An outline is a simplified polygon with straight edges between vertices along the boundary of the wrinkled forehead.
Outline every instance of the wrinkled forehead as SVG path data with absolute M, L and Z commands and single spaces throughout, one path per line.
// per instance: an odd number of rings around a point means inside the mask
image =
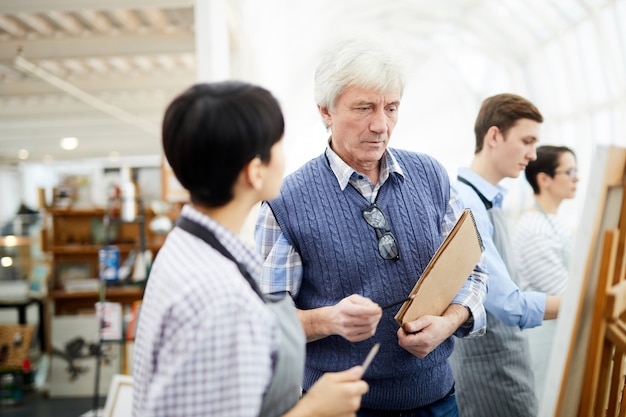
M 372 102 L 384 104 L 394 103 L 399 104 L 402 97 L 402 92 L 398 89 L 382 89 L 376 86 L 372 87 L 352 84 L 344 88 L 337 98 L 346 100 L 355 101 Z

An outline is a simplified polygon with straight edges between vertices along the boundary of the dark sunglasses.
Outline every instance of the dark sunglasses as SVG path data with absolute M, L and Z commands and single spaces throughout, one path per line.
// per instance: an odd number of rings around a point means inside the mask
M 378 241 L 378 250 L 381 257 L 387 260 L 399 260 L 399 250 L 397 240 L 391 232 L 385 217 L 380 208 L 374 203 L 362 211 L 363 217 L 368 225 L 374 228 Z

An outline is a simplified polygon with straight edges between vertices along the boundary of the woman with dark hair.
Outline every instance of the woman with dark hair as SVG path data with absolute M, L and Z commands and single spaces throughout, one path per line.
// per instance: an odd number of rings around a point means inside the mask
M 524 174 L 534 193 L 534 206 L 521 216 L 516 226 L 514 238 L 514 248 L 520 288 L 532 291 L 539 291 L 553 295 L 562 295 L 565 291 L 567 283 L 567 268 L 571 254 L 573 237 L 567 227 L 556 214 L 563 200 L 574 198 L 578 181 L 575 153 L 569 148 L 564 146 L 554 146 L 546 145 L 537 148 L 537 160 L 529 162 Z
M 190 203 L 184 206 L 176 226 L 169 234 L 152 267 L 141 308 L 134 353 L 134 369 L 133 416 L 335 416 L 354 415 L 368 386 L 360 378 L 364 370 L 358 365 L 344 372 L 328 373 L 300 399 L 300 387 L 304 369 L 305 337 L 290 297 L 272 301 L 262 294 L 255 279 L 261 268 L 261 258 L 240 237 L 241 228 L 252 207 L 260 201 L 273 198 L 278 194 L 284 171 L 282 144 L 284 121 L 278 102 L 266 89 L 246 83 L 230 81 L 193 86 L 174 99 L 165 112 L 162 130 L 164 154 L 181 185 L 189 191 Z
M 537 148 L 537 159 L 528 163 L 524 174 L 534 193 L 534 203 L 531 209 L 522 214 L 516 225 L 513 241 L 513 250 L 520 289 L 541 292 L 551 295 L 564 295 L 567 285 L 569 263 L 573 248 L 573 236 L 566 225 L 556 214 L 563 200 L 574 198 L 579 179 L 574 151 L 567 147 L 546 145 Z M 543 391 L 546 372 L 556 321 L 544 321 L 542 326 L 528 330 L 535 381 L 535 389 L 540 399 Z

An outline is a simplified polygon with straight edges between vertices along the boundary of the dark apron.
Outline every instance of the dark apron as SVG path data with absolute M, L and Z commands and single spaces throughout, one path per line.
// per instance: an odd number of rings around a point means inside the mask
M 487 312 L 487 330 L 485 335 L 476 338 L 456 339 L 454 351 L 450 358 L 450 363 L 453 369 L 457 391 L 457 401 L 460 417 L 532 417 L 538 414 L 538 403 L 535 395 L 527 335 L 517 326 L 512 327 L 508 326 Z M 486 199 L 473 185 L 460 178 L 458 179 L 472 187 L 485 204 L 494 227 L 494 243 L 512 276 L 514 271 L 510 254 L 510 243 L 504 213 L 498 208 L 493 208 L 491 202 L 485 203 Z
M 252 288 L 275 315 L 279 328 L 279 349 L 273 365 L 273 375 L 269 386 L 264 394 L 259 416 L 266 417 L 280 416 L 284 414 L 296 404 L 300 397 L 301 389 L 301 383 L 303 379 L 306 340 L 291 297 L 287 296 L 277 301 L 272 301 L 262 294 L 255 281 L 245 267 L 236 260 L 218 240 L 212 232 L 201 225 L 185 217 L 180 217 L 177 222 L 178 227 L 201 239 L 214 248 L 224 256 L 235 263 Z

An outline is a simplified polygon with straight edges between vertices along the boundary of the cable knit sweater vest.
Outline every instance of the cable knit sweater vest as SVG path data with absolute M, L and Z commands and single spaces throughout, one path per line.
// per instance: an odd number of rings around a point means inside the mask
M 442 240 L 441 226 L 449 199 L 449 179 L 443 167 L 434 159 L 426 155 L 394 149 L 393 153 L 404 172 L 405 177 L 393 173 L 379 191 L 376 203 L 382 210 L 399 245 L 400 260 L 384 260 L 378 253 L 376 232 L 362 218 L 362 211 L 370 203 L 349 184 L 342 192 L 324 154 L 312 160 L 285 179 L 280 196 L 269 204 L 285 236 L 301 255 L 303 262 L 302 286 L 295 300 L 298 308 L 306 310 L 335 304 L 351 294 L 359 294 L 381 305 L 400 299 L 409 293 Z M 399 306 L 384 311 L 376 333 L 372 338 L 353 344 L 339 336 L 331 336 L 308 344 L 305 374 L 303 386 L 306 391 L 325 371 L 340 371 L 361 363 L 374 343 L 381 342 L 380 351 L 364 377 L 370 385 L 369 393 L 363 397 L 362 407 L 381 409 L 409 409 L 428 404 L 445 396 L 453 385 L 453 376 L 447 360 L 453 348 L 451 337 L 423 359 L 416 358 L 398 345 L 396 332 L 398 328 L 394 318 Z

